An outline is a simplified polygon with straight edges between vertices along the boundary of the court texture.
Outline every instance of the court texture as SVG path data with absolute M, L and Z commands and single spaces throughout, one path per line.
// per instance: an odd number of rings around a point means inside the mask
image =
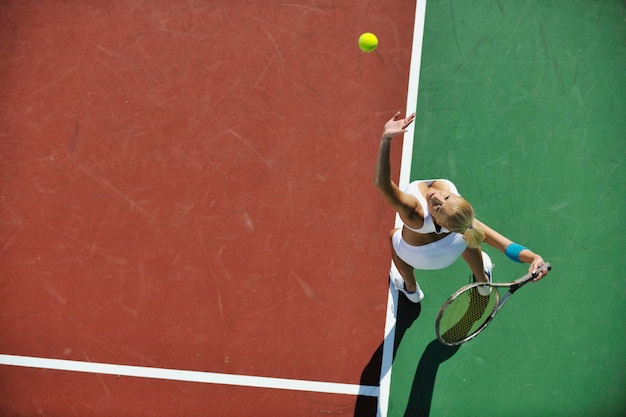
M 276 1 L 6 1 L 0 4 L 0 416 L 219 416 L 228 417 L 387 416 L 614 417 L 626 415 L 624 234 L 626 130 L 626 7 L 617 0 L 337 1 L 324 0 Z M 418 178 L 450 178 L 476 209 L 477 217 L 503 234 L 541 254 L 554 268 L 548 277 L 517 292 L 484 333 L 460 347 L 446 348 L 435 339 L 434 322 L 440 306 L 451 293 L 468 282 L 469 270 L 461 259 L 445 270 L 416 272 L 426 298 L 416 307 L 390 287 L 388 233 L 398 221 L 373 185 L 374 164 L 383 124 L 397 111 L 418 113 L 408 133 L 392 142 L 392 175 L 401 185 Z M 494 263 L 494 280 L 507 282 L 525 274 L 527 268 L 486 247 Z M 360 52 L 356 38 L 369 30 L 381 40 L 375 53 Z

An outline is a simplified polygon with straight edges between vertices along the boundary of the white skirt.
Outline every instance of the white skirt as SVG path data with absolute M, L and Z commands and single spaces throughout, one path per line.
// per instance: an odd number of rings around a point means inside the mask
M 421 270 L 431 270 L 442 269 L 450 265 L 459 258 L 467 246 L 461 234 L 453 232 L 440 240 L 432 243 L 420 246 L 413 246 L 406 243 L 402 238 L 402 229 L 398 229 L 394 234 L 392 238 L 393 247 L 396 253 L 402 260 L 416 269 Z

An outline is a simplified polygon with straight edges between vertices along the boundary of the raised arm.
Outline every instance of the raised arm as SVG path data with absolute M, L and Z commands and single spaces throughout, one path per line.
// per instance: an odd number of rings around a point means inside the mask
M 411 219 L 413 216 L 418 205 L 417 200 L 413 197 L 403 193 L 391 179 L 390 154 L 391 139 L 396 136 L 405 133 L 408 127 L 413 121 L 415 117 L 414 113 L 405 118 L 400 117 L 401 112 L 397 112 L 385 125 L 380 144 L 375 169 L 374 183 L 381 192 L 385 199 L 403 219 Z
M 485 243 L 495 248 L 503 253 L 513 261 L 530 264 L 528 271 L 530 273 L 535 273 L 545 263 L 542 257 L 529 249 L 514 242 L 478 220 L 476 218 L 473 222 L 482 227 L 485 234 Z M 536 281 L 544 277 L 549 272 L 540 273 L 534 281 Z

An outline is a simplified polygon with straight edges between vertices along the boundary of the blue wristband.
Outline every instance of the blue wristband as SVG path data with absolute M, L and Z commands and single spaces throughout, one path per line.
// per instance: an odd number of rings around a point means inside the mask
M 517 262 L 521 262 L 519 259 L 519 254 L 524 250 L 528 248 L 516 243 L 512 243 L 506 248 L 505 252 L 506 256 L 513 261 Z

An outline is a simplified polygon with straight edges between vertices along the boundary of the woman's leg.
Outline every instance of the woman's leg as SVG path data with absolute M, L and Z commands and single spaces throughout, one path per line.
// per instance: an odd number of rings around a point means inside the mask
M 473 276 L 477 278 L 477 281 L 485 282 L 489 280 L 487 275 L 486 275 L 485 271 L 489 271 L 490 273 L 493 266 L 488 256 L 478 248 L 471 248 L 467 247 L 462 254 L 463 259 L 464 259 L 470 268 L 473 274 Z M 485 261 L 489 263 L 489 265 L 484 265 Z
M 410 265 L 405 262 L 397 255 L 393 246 L 393 236 L 398 229 L 394 229 L 390 232 L 389 239 L 390 237 L 391 254 L 393 262 L 401 276 L 404 281 L 404 287 L 408 293 L 413 293 L 418 290 L 418 286 L 414 274 L 414 268 Z

